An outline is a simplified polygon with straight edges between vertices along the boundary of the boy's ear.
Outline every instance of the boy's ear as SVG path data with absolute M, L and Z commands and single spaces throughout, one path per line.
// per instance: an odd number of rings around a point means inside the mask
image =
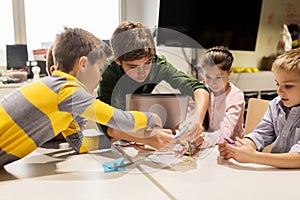
M 86 65 L 87 61 L 87 57 L 85 56 L 83 56 L 79 58 L 79 64 L 78 62 L 79 66 L 79 70 L 85 70 Z
M 115 62 L 119 65 L 121 65 L 121 61 L 116 57 L 114 55 L 114 58 Z
M 52 65 L 50 68 L 50 74 L 52 74 L 56 69 L 55 65 Z

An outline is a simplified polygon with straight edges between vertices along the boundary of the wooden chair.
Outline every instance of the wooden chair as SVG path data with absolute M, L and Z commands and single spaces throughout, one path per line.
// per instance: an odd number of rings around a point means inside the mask
M 248 101 L 248 105 L 247 110 L 245 124 L 245 132 L 243 133 L 247 134 L 253 131 L 259 123 L 267 110 L 269 101 L 257 98 L 250 98 Z M 266 152 L 270 152 L 271 148 L 272 148 L 272 144 L 268 146 L 262 151 Z
M 248 104 L 245 122 L 245 134 L 252 132 L 261 120 L 264 114 L 267 110 L 269 101 L 257 98 L 251 98 L 248 100 Z

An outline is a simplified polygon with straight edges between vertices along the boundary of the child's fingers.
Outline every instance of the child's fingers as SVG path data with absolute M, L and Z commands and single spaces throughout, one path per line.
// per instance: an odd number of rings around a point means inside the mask
M 229 157 L 228 156 L 228 150 L 226 144 L 226 142 L 222 142 L 224 143 L 220 143 L 218 146 L 218 148 L 220 155 L 221 156 L 225 158 Z
M 225 146 L 229 148 L 227 148 L 221 153 L 220 154 L 221 156 L 222 154 L 224 158 L 227 159 L 233 158 L 235 154 L 235 150 L 230 148 L 233 148 L 231 147 L 236 148 L 235 146 L 228 144 Z
M 225 151 L 221 152 L 220 153 L 220 154 L 223 158 L 228 159 L 232 158 L 232 152 L 227 149 Z
M 226 150 L 232 153 L 235 153 L 236 149 L 237 151 L 238 146 L 235 146 L 231 144 L 226 144 Z
M 170 129 L 162 129 L 162 130 L 164 133 L 173 135 L 173 131 Z
M 225 144 L 226 146 L 226 142 L 222 142 L 218 144 L 218 147 L 219 151 L 226 148 Z
M 240 144 L 238 145 L 240 146 L 244 145 L 244 144 L 243 140 L 238 137 L 236 137 L 236 143 Z

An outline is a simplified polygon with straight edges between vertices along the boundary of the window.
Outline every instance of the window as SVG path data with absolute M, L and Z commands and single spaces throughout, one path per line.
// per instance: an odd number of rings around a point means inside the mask
M 1 37 L 0 38 L 0 66 L 6 66 L 6 45 L 9 44 L 14 44 L 14 31 L 13 16 L 12 1 L 10 0 L 2 0 L 0 4 L 0 33 Z
M 47 48 L 54 40 L 56 34 L 61 32 L 65 26 L 72 27 L 79 27 L 89 31 L 101 39 L 106 40 L 110 38 L 114 30 L 119 25 L 119 0 L 86 0 L 82 1 L 76 0 L 71 1 L 63 0 L 39 1 L 41 0 L 24 0 L 25 6 L 26 30 L 28 53 L 29 59 L 33 59 L 33 55 L 32 50 L 43 48 Z

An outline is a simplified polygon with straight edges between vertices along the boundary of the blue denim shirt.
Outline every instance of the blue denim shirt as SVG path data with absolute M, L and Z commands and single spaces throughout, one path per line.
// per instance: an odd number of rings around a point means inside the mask
M 279 96 L 270 101 L 267 112 L 264 115 L 261 121 L 252 133 L 247 134 L 244 138 L 250 138 L 256 145 L 258 151 L 262 151 L 264 147 L 270 144 L 275 141 L 274 145 L 271 151 L 273 153 L 296 152 L 300 152 L 300 106 L 295 106 L 290 109 L 284 106 L 282 102 Z

